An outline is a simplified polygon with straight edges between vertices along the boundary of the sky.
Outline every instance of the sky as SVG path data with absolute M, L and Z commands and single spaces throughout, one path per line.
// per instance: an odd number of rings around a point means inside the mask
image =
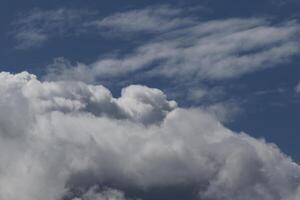
M 300 70 L 298 66 L 300 59 L 300 2 L 296 0 L 192 0 L 188 1 L 178 0 L 168 1 L 148 0 L 106 1 L 86 0 L 63 1 L 59 0 L 45 1 L 32 0 L 22 1 L 11 0 L 0 2 L 0 62 L 0 199 L 11 200 L 116 200 L 151 199 L 250 200 L 296 200 L 300 198 L 300 122 Z

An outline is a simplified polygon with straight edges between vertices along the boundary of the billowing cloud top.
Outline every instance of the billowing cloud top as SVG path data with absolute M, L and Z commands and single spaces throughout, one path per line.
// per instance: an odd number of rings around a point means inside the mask
M 195 199 L 213 200 L 296 200 L 300 198 L 300 167 L 284 154 L 274 145 L 251 137 L 244 133 L 236 133 L 223 126 L 214 116 L 203 110 L 179 108 L 174 101 L 169 101 L 161 90 L 135 85 L 124 88 L 119 98 L 114 98 L 108 89 L 100 85 L 90 85 L 80 82 L 68 81 L 46 82 L 39 81 L 35 76 L 26 72 L 15 74 L 1 72 L 0 80 L 0 199 L 13 200 L 38 200 L 71 199 L 75 200 L 130 199 L 140 198 L 133 191 L 145 191 L 173 187 L 187 187 L 196 188 Z

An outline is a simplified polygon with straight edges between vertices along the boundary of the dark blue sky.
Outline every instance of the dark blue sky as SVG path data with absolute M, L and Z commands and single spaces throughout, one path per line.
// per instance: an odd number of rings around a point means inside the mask
M 25 70 L 38 75 L 40 77 L 44 76 L 55 58 L 62 57 L 69 61 L 71 65 L 76 65 L 76 62 L 91 64 L 104 57 L 117 54 L 119 58 L 133 52 L 139 47 L 146 43 L 156 40 L 164 34 L 170 37 L 168 30 L 163 33 L 127 35 L 109 36 L 93 29 L 84 30 L 83 32 L 73 29 L 75 23 L 85 23 L 89 20 L 101 19 L 114 14 L 156 6 L 165 5 L 183 9 L 181 15 L 196 19 L 202 22 L 214 20 L 224 20 L 234 18 L 240 18 L 246 21 L 251 18 L 259 18 L 268 19 L 270 26 L 279 26 L 285 23 L 298 23 L 300 16 L 300 2 L 296 0 L 234 0 L 220 1 L 216 0 L 196 1 L 185 1 L 129 0 L 125 1 L 107 0 L 100 1 L 92 0 L 81 1 L 77 0 L 67 1 L 56 0 L 48 1 L 40 1 L 36 0 L 20 1 L 13 0 L 9 1 L 1 1 L 0 10 L 1 15 L 0 22 L 1 26 L 0 37 L 0 71 L 19 72 Z M 146 69 L 139 70 L 121 77 L 111 78 L 98 77 L 95 82 L 104 83 L 117 95 L 122 87 L 127 84 L 136 83 L 159 88 L 163 90 L 183 106 L 204 106 L 225 102 L 232 102 L 240 111 L 231 120 L 223 122 L 233 130 L 245 132 L 255 137 L 264 138 L 269 142 L 274 142 L 287 154 L 300 163 L 300 149 L 299 145 L 300 139 L 300 96 L 295 89 L 300 79 L 299 63 L 300 57 L 300 52 L 287 57 L 284 62 L 271 63 L 269 67 L 225 79 L 199 79 L 199 77 L 189 77 L 190 82 L 182 81 L 177 82 L 172 77 L 150 76 L 140 78 L 140 73 L 145 73 Z M 44 13 L 48 11 L 54 11 L 58 9 L 82 11 L 87 10 L 77 21 L 70 23 L 70 30 L 58 30 L 62 26 L 56 24 L 51 28 L 42 25 L 47 37 L 46 41 L 39 45 L 18 48 L 19 41 L 16 36 L 19 31 L 29 30 L 26 24 L 32 21 L 19 23 L 35 12 Z M 217 90 L 217 95 L 201 98 L 191 101 L 184 92 L 189 88 L 202 86 L 210 93 Z M 297 39 L 286 41 L 290 43 L 298 43 Z M 178 92 L 183 91 L 181 95 L 174 95 L 174 91 Z M 299 37 L 299 35 L 289 35 L 289 37 Z M 31 28 L 37 26 L 41 26 L 33 24 Z M 268 46 L 260 48 L 271 48 Z

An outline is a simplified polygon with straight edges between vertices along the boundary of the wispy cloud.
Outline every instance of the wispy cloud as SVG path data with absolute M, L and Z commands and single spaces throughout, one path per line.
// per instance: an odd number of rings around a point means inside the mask
M 12 32 L 12 34 L 16 40 L 17 43 L 16 48 L 21 49 L 25 49 L 34 47 L 38 47 L 42 45 L 49 39 L 56 36 L 62 36 L 70 34 L 74 34 L 78 33 L 82 31 L 82 24 L 87 18 L 95 13 L 91 11 L 85 10 L 65 9 L 62 8 L 54 10 L 46 10 L 34 9 L 29 12 L 20 14 L 13 24 L 14 29 Z
M 140 9 L 117 13 L 99 20 L 94 21 L 89 25 L 92 25 L 99 29 L 100 31 L 105 33 L 106 31 L 110 34 L 116 35 L 120 34 L 149 33 L 160 33 L 184 27 L 195 23 L 192 17 L 183 17 L 185 13 L 182 9 L 173 8 L 173 7 L 164 5 L 166 6 L 155 6 L 144 9 Z
M 280 25 L 273 25 L 265 19 L 228 19 L 226 20 L 217 20 L 205 22 L 199 22 L 198 24 L 182 29 L 169 32 L 137 48 L 133 54 L 124 56 L 120 59 L 108 59 L 99 61 L 92 66 L 94 73 L 101 75 L 120 75 L 137 70 L 144 69 L 149 73 L 170 77 L 181 75 L 188 77 L 192 76 L 203 79 L 220 79 L 236 77 L 251 72 L 267 68 L 285 62 L 294 55 L 298 54 L 299 46 L 299 42 L 296 36 L 299 32 L 299 25 L 295 23 L 290 22 Z M 158 63 L 149 70 L 146 68 L 155 62 Z
M 85 70 L 87 74 L 91 74 L 94 78 L 105 77 L 115 77 L 122 76 L 142 70 L 145 75 L 152 76 L 162 76 L 170 78 L 183 79 L 189 79 L 192 77 L 203 80 L 217 80 L 238 77 L 242 75 L 275 66 L 287 62 L 299 53 L 300 45 L 297 35 L 299 34 L 300 27 L 299 24 L 293 21 L 289 21 L 279 24 L 275 24 L 266 19 L 260 18 L 233 18 L 233 19 L 202 21 L 198 21 L 180 29 L 166 28 L 162 34 L 156 34 L 149 40 L 134 49 L 133 53 L 101 59 L 91 64 L 85 66 L 81 65 L 80 68 Z M 111 23 L 112 29 L 120 29 L 118 33 L 122 35 L 123 31 L 135 34 L 141 30 L 146 31 L 150 30 L 154 26 L 161 27 L 158 20 L 153 19 L 153 23 L 157 22 L 156 25 L 138 22 L 134 29 L 130 27 L 126 29 L 127 20 L 123 21 L 116 18 L 119 14 L 109 17 L 109 19 L 116 19 L 117 22 Z M 74 74 L 78 67 L 69 68 L 72 72 L 63 71 L 67 73 Z M 173 20 L 167 17 L 159 16 L 168 21 Z M 123 14 L 131 17 L 132 12 Z M 134 24 L 134 17 L 129 21 Z M 183 25 L 179 20 L 177 26 Z M 148 12 L 144 10 L 139 14 Z M 120 27 L 120 22 L 125 23 Z M 144 17 L 149 18 L 148 14 Z

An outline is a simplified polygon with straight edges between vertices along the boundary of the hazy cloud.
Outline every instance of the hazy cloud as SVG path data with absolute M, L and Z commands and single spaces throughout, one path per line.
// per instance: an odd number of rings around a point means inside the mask
M 17 43 L 16 48 L 21 49 L 25 49 L 34 47 L 38 47 L 44 44 L 46 41 L 55 36 L 59 36 L 71 34 L 78 34 L 84 32 L 83 27 L 82 27 L 85 20 L 88 20 L 88 18 L 96 13 L 88 10 L 81 10 L 67 9 L 61 8 L 54 10 L 46 10 L 34 9 L 29 12 L 20 14 L 18 18 L 14 21 L 13 25 L 14 29 L 12 33 Z

